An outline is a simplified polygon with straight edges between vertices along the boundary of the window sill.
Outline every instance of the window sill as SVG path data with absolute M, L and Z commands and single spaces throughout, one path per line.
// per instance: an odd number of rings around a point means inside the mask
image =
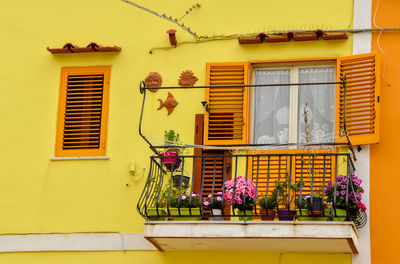
M 349 253 L 358 254 L 358 234 L 353 222 L 322 222 L 306 221 L 302 222 L 264 221 L 252 221 L 248 222 L 240 221 L 150 221 L 144 223 L 144 237 L 152 243 L 157 248 L 161 251 L 180 250 L 226 250 L 255 251 L 301 252 Z
M 108 160 L 110 159 L 109 156 L 89 156 L 85 157 L 54 157 L 50 158 L 51 161 L 68 160 Z

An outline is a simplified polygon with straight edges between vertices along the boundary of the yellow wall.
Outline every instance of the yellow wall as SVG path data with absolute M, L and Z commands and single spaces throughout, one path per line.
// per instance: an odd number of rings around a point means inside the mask
M 143 220 L 136 212 L 136 203 L 144 184 L 151 153 L 144 141 L 138 136 L 138 123 L 142 97 L 137 86 L 151 70 L 161 72 L 164 86 L 175 86 L 182 70 L 192 70 L 199 79 L 198 85 L 205 85 L 205 62 L 261 60 L 344 56 L 352 53 L 352 39 L 335 41 L 316 41 L 240 46 L 236 39 L 184 45 L 171 50 L 156 50 L 149 55 L 150 48 L 169 46 L 166 30 L 176 27 L 178 41 L 192 40 L 191 36 L 171 23 L 117 0 L 78 0 L 62 1 L 42 0 L 34 1 L 23 0 L 3 2 L 0 10 L 0 59 L 0 110 L 1 122 L 0 139 L 1 159 L 0 188 L 0 233 L 32 233 L 100 231 L 143 232 Z M 112 65 L 110 91 L 107 154 L 110 160 L 50 161 L 54 155 L 60 73 L 61 66 Z M 198 1 L 202 6 L 191 13 L 183 21 L 194 30 L 203 35 L 261 32 L 271 30 L 352 28 L 352 1 L 342 0 L 333 1 L 329 0 L 248 1 L 245 6 L 243 1 L 203 1 Z M 181 133 L 184 142 L 193 143 L 194 114 L 204 112 L 200 102 L 204 100 L 205 91 L 198 90 L 176 90 L 172 92 L 179 103 L 173 114 L 167 116 L 166 110 L 155 111 L 159 105 L 158 98 L 165 99 L 168 91 L 148 93 L 143 130 L 146 135 L 161 138 L 165 129 L 173 129 Z M 93 41 L 101 45 L 117 45 L 122 47 L 121 53 L 50 54 L 45 47 L 60 47 L 69 42 L 83 47 Z M 138 2 L 157 11 L 179 18 L 193 2 L 184 1 L 143 0 Z M 147 254 L 168 263 L 169 253 L 107 253 L 122 259 L 128 256 Z M 2 254 L 0 260 L 8 257 L 23 261 L 31 257 L 41 263 L 37 253 L 27 254 Z M 92 262 L 106 253 L 71 253 L 69 257 L 79 259 L 79 254 L 84 254 Z M 129 163 L 133 160 L 137 166 L 136 177 L 129 175 Z M 42 253 L 43 257 L 50 262 L 54 260 L 56 253 Z M 349 263 L 349 256 L 337 256 L 343 259 Z M 287 255 L 288 262 L 292 255 Z
M 400 107 L 399 103 L 400 97 L 400 78 L 399 74 L 400 68 L 399 62 L 400 58 L 400 51 L 398 44 L 400 41 L 400 35 L 398 31 L 382 32 L 378 43 L 386 55 L 384 55 L 377 45 L 378 33 L 373 34 L 372 45 L 373 50 L 381 54 L 382 64 L 386 81 L 382 79 L 381 94 L 381 138 L 379 144 L 372 145 L 370 154 L 371 164 L 371 170 L 370 183 L 371 187 L 370 202 L 371 251 L 372 263 L 389 263 L 393 262 L 393 258 L 398 258 L 399 254 L 400 236 L 400 227 L 398 223 L 400 216 L 399 210 L 393 210 L 394 206 L 398 200 L 398 186 L 400 186 L 400 180 L 399 175 L 400 167 L 398 153 L 400 146 L 399 134 L 400 126 L 399 119 Z M 379 6 L 376 17 L 376 27 L 400 27 L 400 21 L 398 17 L 400 10 L 399 2 L 394 0 L 388 0 L 384 1 L 379 1 Z M 373 6 L 373 13 L 375 12 L 376 4 L 375 0 Z
M 162 263 L 166 264 L 185 263 L 196 264 L 213 263 L 230 263 L 234 264 L 247 263 L 250 261 L 261 261 L 266 264 L 308 264 L 312 263 L 327 264 L 351 264 L 351 254 L 312 254 L 290 253 L 278 253 L 252 252 L 248 254 L 241 252 L 224 251 L 217 254 L 211 251 L 201 252 L 148 252 L 140 251 L 133 252 L 129 251 L 127 252 L 54 252 L 30 253 L 9 253 L 0 255 L 0 259 L 1 263 L 21 263 L 38 264 L 47 263 L 68 264 L 72 263 L 77 264 L 95 263 L 98 264 L 121 263 L 125 264 L 132 263 L 142 263 L 151 264 Z

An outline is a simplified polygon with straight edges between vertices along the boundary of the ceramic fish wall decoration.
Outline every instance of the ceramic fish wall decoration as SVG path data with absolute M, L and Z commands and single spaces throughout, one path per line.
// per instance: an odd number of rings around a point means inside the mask
M 188 86 L 192 87 L 198 80 L 198 79 L 194 74 L 192 71 L 188 70 L 182 72 L 178 81 L 178 84 L 181 86 Z
M 157 99 L 160 101 L 160 105 L 158 109 L 156 110 L 161 110 L 164 106 L 167 110 L 169 115 L 173 112 L 174 108 L 178 105 L 178 102 L 170 92 L 168 92 L 168 97 L 163 102 L 161 99 Z

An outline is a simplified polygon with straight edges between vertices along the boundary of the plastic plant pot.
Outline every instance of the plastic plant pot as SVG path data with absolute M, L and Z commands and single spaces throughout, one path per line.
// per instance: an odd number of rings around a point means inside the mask
M 181 159 L 175 156 L 178 156 L 177 152 L 171 151 L 167 151 L 162 154 L 163 158 L 163 164 L 171 171 L 175 170 L 179 168 L 181 163 Z

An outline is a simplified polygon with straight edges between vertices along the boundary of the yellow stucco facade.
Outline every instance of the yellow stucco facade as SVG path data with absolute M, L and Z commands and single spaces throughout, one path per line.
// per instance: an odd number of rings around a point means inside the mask
M 0 112 L 2 127 L 0 132 L 1 162 L 0 185 L 0 234 L 103 232 L 143 233 L 143 220 L 136 211 L 136 203 L 145 183 L 151 151 L 137 133 L 142 96 L 139 92 L 139 84 L 149 72 L 156 71 L 162 75 L 164 86 L 176 86 L 181 71 L 192 70 L 198 79 L 197 85 L 205 85 L 206 63 L 347 56 L 352 54 L 352 35 L 346 40 L 295 42 L 253 45 L 239 45 L 236 39 L 187 44 L 171 49 L 156 49 L 149 53 L 152 48 L 170 46 L 166 31 L 175 27 L 178 42 L 194 40 L 190 35 L 172 23 L 118 0 L 24 1 L 0 3 L 0 32 L 2 36 L 0 43 Z M 241 34 L 278 30 L 350 29 L 353 23 L 353 2 L 344 0 L 332 1 L 325 0 L 255 1 L 197 1 L 202 5 L 184 18 L 183 22 L 200 35 Z M 61 66 L 111 65 L 110 87 L 106 160 L 54 160 L 57 114 Z M 351 263 L 351 254 L 329 254 L 262 252 L 229 252 L 228 247 L 226 252 L 164 252 L 151 251 L 103 252 L 30 252 L 0 253 L 0 263 L 174 263 L 182 261 L 193 263 L 215 262 L 242 263 L 249 260 L 270 263 Z M 169 117 L 165 109 L 157 111 L 159 100 L 167 97 L 167 90 L 147 94 L 143 133 L 151 137 L 162 138 L 164 130 L 173 129 L 180 133 L 184 142 L 193 143 L 194 114 L 205 112 L 200 102 L 206 97 L 203 89 L 173 91 L 179 104 Z M 62 47 L 67 41 L 82 47 L 93 41 L 104 46 L 120 46 L 123 51 L 111 53 L 51 54 L 46 47 Z M 179 18 L 194 2 L 153 0 L 137 2 L 158 12 Z M 128 171 L 132 163 L 136 168 L 134 176 Z

